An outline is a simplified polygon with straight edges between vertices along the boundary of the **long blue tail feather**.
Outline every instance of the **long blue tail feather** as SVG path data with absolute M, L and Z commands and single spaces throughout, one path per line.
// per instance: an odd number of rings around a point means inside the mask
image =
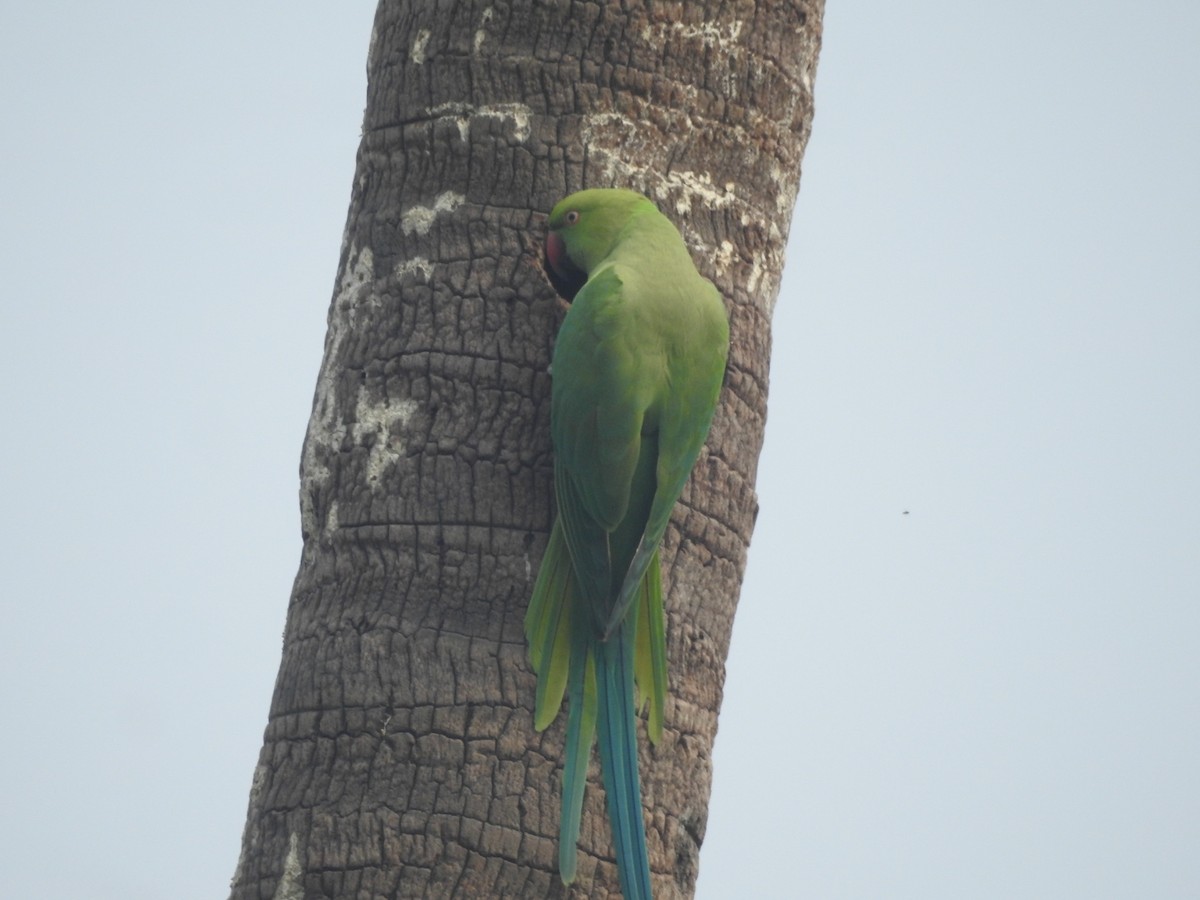
M 568 702 L 559 832 L 558 864 L 563 884 L 571 884 L 576 878 L 581 816 L 592 746 L 599 736 L 601 764 L 621 888 L 625 900 L 651 900 L 650 876 L 641 798 L 636 729 L 639 701 L 649 707 L 647 730 L 652 742 L 661 738 L 663 697 L 666 688 L 662 602 L 656 557 L 643 579 L 643 595 L 637 609 L 607 642 L 600 637 L 596 621 L 588 614 L 560 527 L 556 524 L 541 566 L 525 622 L 531 662 L 538 673 L 534 726 L 540 730 L 550 726 L 565 696 Z
M 626 623 L 607 641 L 598 641 L 593 644 L 596 662 L 599 749 L 615 853 L 624 900 L 652 900 L 640 786 L 635 720 L 633 646 L 632 623 Z

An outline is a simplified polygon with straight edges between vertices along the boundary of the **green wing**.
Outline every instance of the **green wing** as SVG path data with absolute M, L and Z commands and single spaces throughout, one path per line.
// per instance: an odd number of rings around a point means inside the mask
M 667 394 L 659 405 L 658 440 L 654 494 L 640 539 L 626 571 L 604 628 L 606 638 L 612 633 L 638 595 L 642 579 L 656 556 L 673 508 L 687 481 L 708 433 L 723 379 L 728 347 L 728 324 L 719 295 L 711 283 L 696 276 L 694 289 L 707 293 L 704 304 L 689 304 L 684 310 L 699 310 L 691 343 L 672 355 Z
M 626 333 L 629 326 L 622 280 L 612 266 L 592 276 L 577 296 L 560 330 L 553 359 L 552 428 L 555 450 L 555 483 L 559 514 L 566 542 L 585 597 L 599 628 L 608 621 L 619 580 L 623 580 L 630 552 L 622 560 L 614 558 L 613 534 L 627 517 L 633 481 L 642 447 L 642 427 L 648 393 L 639 376 L 639 362 Z
M 643 533 L 655 494 L 655 473 L 660 462 L 657 433 L 642 434 L 647 412 L 655 398 L 654 384 L 645 375 L 648 361 L 653 368 L 654 341 L 630 334 L 629 296 L 619 270 L 611 265 L 594 274 L 576 297 L 556 342 L 553 373 L 552 428 L 555 447 L 555 480 L 559 528 L 577 577 L 577 593 L 599 637 L 613 615 L 614 602 Z M 639 579 L 641 603 L 632 624 L 635 632 L 635 671 L 639 708 L 649 707 L 649 734 L 655 742 L 661 737 L 666 681 L 666 653 L 660 576 L 656 556 L 652 566 L 648 558 Z

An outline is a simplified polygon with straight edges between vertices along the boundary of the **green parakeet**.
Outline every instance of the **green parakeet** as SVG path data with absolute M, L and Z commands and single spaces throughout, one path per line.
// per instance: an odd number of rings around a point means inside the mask
M 661 740 L 666 676 L 665 629 L 658 550 L 671 513 L 707 435 L 722 382 L 730 337 L 726 311 L 716 288 L 698 273 L 678 231 L 648 198 L 632 191 L 600 189 L 578 192 L 562 200 L 550 214 L 545 249 L 547 273 L 556 290 L 572 303 L 559 331 L 553 357 L 551 426 L 554 449 L 557 515 L 524 622 L 531 662 L 538 676 L 534 727 L 542 731 L 556 718 L 565 693 L 569 699 L 560 824 L 559 869 L 565 885 L 574 879 L 582 802 L 592 745 L 596 734 L 622 891 L 626 900 L 651 900 L 651 887 L 640 791 L 635 717 L 648 708 L 647 731 L 652 743 Z

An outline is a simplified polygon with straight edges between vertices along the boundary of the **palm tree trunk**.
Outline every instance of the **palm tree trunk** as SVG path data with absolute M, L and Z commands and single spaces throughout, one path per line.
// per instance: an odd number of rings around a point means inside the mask
M 232 898 L 617 896 L 618 889 L 598 777 L 584 807 L 579 880 L 569 893 L 559 884 L 555 866 L 562 722 L 540 735 L 531 726 L 535 681 L 526 660 L 521 620 L 553 515 L 548 360 L 562 311 L 540 271 L 536 246 L 545 212 L 565 193 L 586 186 L 626 186 L 646 192 L 679 225 L 700 266 L 728 300 L 733 336 L 728 377 L 709 440 L 662 548 L 670 673 L 664 741 L 641 755 L 650 852 L 658 898 L 692 896 L 707 813 L 711 759 L 731 626 L 757 505 L 753 485 L 765 418 L 771 318 L 811 115 L 823 1 L 716 3 L 380 2 L 371 38 L 365 118 L 322 364 L 301 463 L 302 558 L 288 610 L 281 665 L 257 767 Z

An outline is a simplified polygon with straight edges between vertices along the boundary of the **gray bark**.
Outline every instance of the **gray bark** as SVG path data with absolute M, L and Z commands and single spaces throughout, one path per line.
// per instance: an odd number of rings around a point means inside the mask
M 692 896 L 707 813 L 711 759 L 732 621 L 757 506 L 753 486 L 765 419 L 770 323 L 810 120 L 823 2 L 384 2 L 371 35 L 365 120 L 322 363 L 301 464 L 302 557 L 287 615 L 282 660 L 252 791 L 232 898 L 619 896 L 596 768 L 584 810 L 579 881 L 562 888 L 555 869 L 562 720 L 542 735 L 531 727 L 535 682 L 526 659 L 521 620 L 552 519 L 548 362 L 562 310 L 540 272 L 537 248 L 546 211 L 563 195 L 580 187 L 623 186 L 645 191 L 678 224 L 702 272 L 715 281 L 731 309 L 730 367 L 710 438 L 674 516 L 662 553 L 668 616 L 669 691 L 664 741 L 641 757 L 651 863 L 657 898 Z

